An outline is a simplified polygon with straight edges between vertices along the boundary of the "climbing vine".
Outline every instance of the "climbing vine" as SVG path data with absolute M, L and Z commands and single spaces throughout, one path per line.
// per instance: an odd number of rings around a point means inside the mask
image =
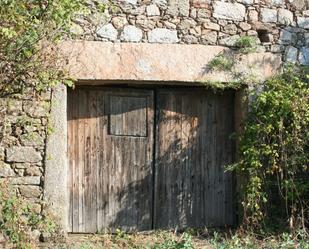
M 271 79 L 266 82 L 262 91 L 254 91 L 242 138 L 240 143 L 239 162 L 230 167 L 246 178 L 246 182 L 242 187 L 242 203 L 244 210 L 244 223 L 253 227 L 259 226 L 268 220 L 276 218 L 288 222 L 291 229 L 308 227 L 309 207 L 309 171 L 308 167 L 309 151 L 309 102 L 308 71 L 304 68 L 297 68 L 293 66 L 287 66 L 282 74 Z

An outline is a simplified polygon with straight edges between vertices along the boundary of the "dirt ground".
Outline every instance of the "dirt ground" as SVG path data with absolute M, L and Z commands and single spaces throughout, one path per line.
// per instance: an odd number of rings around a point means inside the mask
M 169 242 L 173 241 L 177 243 L 186 240 L 185 234 L 177 234 L 173 232 L 159 231 L 154 232 L 140 233 L 136 233 L 128 234 L 121 232 L 112 235 L 110 234 L 91 235 L 79 234 L 72 234 L 67 237 L 66 243 L 60 244 L 47 244 L 49 243 L 42 244 L 42 248 L 47 249 L 52 249 L 50 248 L 59 249 L 125 249 L 150 249 L 154 248 L 159 249 L 163 248 L 164 249 L 169 247 L 165 247 Z M 195 249 L 212 249 L 211 245 L 205 236 L 197 234 L 189 237 L 192 239 L 192 244 Z M 178 247 L 182 249 L 187 247 Z

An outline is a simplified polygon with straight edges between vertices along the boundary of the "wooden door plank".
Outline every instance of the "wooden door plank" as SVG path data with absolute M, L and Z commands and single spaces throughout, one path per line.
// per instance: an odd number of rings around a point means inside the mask
M 231 189 L 231 175 L 224 173 L 224 165 L 232 162 L 230 147 L 233 142 L 228 137 L 233 131 L 233 115 L 229 110 L 228 105 L 233 106 L 233 95 L 227 92 L 219 96 L 207 91 L 193 91 L 173 89 L 158 90 L 157 105 L 158 113 L 156 158 L 155 171 L 155 205 L 154 220 L 155 228 L 196 227 L 233 225 L 226 217 L 231 217 L 235 214 L 226 208 L 230 205 L 232 192 L 228 192 L 227 185 Z
M 97 114 L 96 123 L 97 141 L 98 158 L 97 165 L 97 176 L 96 180 L 97 184 L 97 201 L 96 199 L 97 205 L 97 228 L 98 232 L 105 232 L 101 230 L 102 226 L 105 222 L 106 216 L 105 208 L 108 203 L 106 199 L 106 195 L 108 195 L 108 190 L 105 178 L 109 175 L 108 169 L 105 164 L 107 162 L 106 157 L 107 153 L 105 153 L 106 149 L 106 139 L 102 139 L 105 135 L 104 127 L 106 127 L 107 123 L 107 118 L 104 114 L 105 105 L 104 98 L 104 93 L 101 89 L 100 91 L 96 91 Z
M 153 92 L 149 90 L 104 88 L 96 89 L 80 87 L 71 94 L 77 106 L 75 109 L 77 117 L 69 124 L 69 140 L 71 150 L 69 154 L 72 171 L 70 177 L 72 177 L 72 232 L 91 233 L 107 229 L 116 229 L 117 227 L 128 230 L 144 230 L 151 229 L 152 219 L 152 199 L 153 191 L 152 187 L 153 145 L 153 121 L 154 117 L 153 106 Z M 76 163 L 74 168 L 73 159 Z

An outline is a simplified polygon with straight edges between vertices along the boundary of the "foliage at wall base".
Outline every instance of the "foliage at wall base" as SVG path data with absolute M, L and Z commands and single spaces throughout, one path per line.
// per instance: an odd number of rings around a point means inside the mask
M 309 171 L 308 167 L 309 151 L 309 84 L 308 71 L 304 68 L 297 68 L 293 66 L 287 66 L 282 74 L 271 79 L 266 82 L 262 91 L 254 91 L 253 98 L 245 125 L 243 135 L 241 139 L 239 155 L 240 161 L 228 169 L 236 170 L 238 174 L 242 175 L 248 180 L 242 187 L 242 203 L 244 210 L 244 224 L 253 227 L 259 227 L 270 220 L 282 221 L 286 227 L 293 229 L 300 228 L 305 229 L 309 226 Z
M 33 249 L 38 248 L 38 244 L 40 235 L 44 233 L 51 233 L 56 231 L 56 225 L 49 216 L 43 215 L 42 216 L 41 212 L 34 207 L 34 204 L 21 197 L 17 193 L 15 188 L 5 181 L 0 181 L 0 232 L 6 237 L 8 241 L 7 243 L 11 244 L 13 248 L 24 249 Z

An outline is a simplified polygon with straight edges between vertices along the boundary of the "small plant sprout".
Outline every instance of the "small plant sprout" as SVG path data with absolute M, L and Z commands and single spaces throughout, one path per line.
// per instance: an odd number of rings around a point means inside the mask
M 231 71 L 233 67 L 234 63 L 232 59 L 227 56 L 222 55 L 218 55 L 211 61 L 210 62 L 208 66 L 209 66 L 210 70 L 223 71 Z
M 235 46 L 239 48 L 242 53 L 251 53 L 256 51 L 256 49 L 257 41 L 255 37 L 249 36 L 242 36 L 238 38 L 235 44 Z

